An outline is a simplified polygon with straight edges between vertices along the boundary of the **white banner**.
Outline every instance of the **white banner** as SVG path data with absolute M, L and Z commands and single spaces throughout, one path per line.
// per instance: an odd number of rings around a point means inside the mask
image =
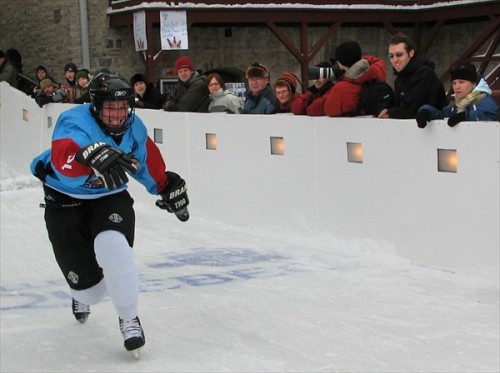
M 147 46 L 146 23 L 146 18 L 145 11 L 141 11 L 133 13 L 133 27 L 134 31 L 135 49 L 136 51 L 140 51 L 147 50 Z
M 188 50 L 188 39 L 187 20 L 186 11 L 160 11 L 160 20 L 161 46 L 162 50 Z

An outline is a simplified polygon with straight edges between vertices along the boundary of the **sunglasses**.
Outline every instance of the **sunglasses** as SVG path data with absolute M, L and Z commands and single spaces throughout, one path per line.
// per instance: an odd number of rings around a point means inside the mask
M 388 55 L 387 55 L 389 59 L 393 59 L 394 57 L 398 57 L 398 58 L 403 56 L 406 53 L 401 51 L 400 51 L 398 52 L 392 53 L 388 53 Z

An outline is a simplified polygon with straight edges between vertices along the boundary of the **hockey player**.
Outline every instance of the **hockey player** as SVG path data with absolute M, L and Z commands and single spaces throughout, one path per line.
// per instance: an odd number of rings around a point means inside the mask
M 145 125 L 134 113 L 134 91 L 126 80 L 117 74 L 102 72 L 93 78 L 90 85 L 91 103 L 75 107 L 61 114 L 54 129 L 51 147 L 32 161 L 31 172 L 43 182 L 45 205 L 45 222 L 56 260 L 70 288 L 74 318 L 84 324 L 90 313 L 90 305 L 98 303 L 108 293 L 117 312 L 126 350 L 132 351 L 138 359 L 140 349 L 145 343 L 145 337 L 138 315 L 139 280 L 132 254 L 135 226 L 135 217 L 132 199 L 127 190 L 128 174 L 144 185 L 149 192 L 161 197 L 156 203 L 158 207 L 174 213 L 182 222 L 190 218 L 186 208 L 189 203 L 184 180 L 175 173 L 166 170 L 165 163 L 158 148 L 148 135 Z

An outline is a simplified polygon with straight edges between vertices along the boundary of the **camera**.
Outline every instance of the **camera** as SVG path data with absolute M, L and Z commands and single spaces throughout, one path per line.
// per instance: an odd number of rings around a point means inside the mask
M 321 79 L 321 78 L 325 79 L 329 79 L 335 82 L 344 72 L 335 64 L 335 65 L 328 67 L 324 67 L 312 66 L 308 68 L 308 79 L 311 80 Z

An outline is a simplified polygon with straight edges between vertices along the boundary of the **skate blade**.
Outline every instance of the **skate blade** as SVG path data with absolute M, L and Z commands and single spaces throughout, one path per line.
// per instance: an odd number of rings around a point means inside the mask
M 129 351 L 136 360 L 139 360 L 140 358 L 140 352 L 141 348 L 140 348 L 133 350 Z

